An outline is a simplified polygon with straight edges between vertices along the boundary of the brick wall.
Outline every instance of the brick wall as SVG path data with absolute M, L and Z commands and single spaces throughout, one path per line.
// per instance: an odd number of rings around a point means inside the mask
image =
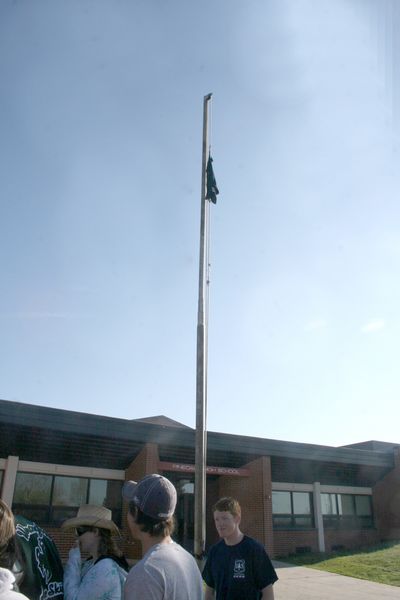
M 345 530 L 341 531 L 330 529 L 325 529 L 325 541 L 326 551 L 328 552 L 332 550 L 332 546 L 342 546 L 346 549 L 350 549 L 373 545 L 379 542 L 379 537 L 378 532 L 374 529 L 350 530 Z
M 296 553 L 296 549 L 300 547 L 310 547 L 312 552 L 318 552 L 318 540 L 317 531 L 315 530 L 300 531 L 288 530 L 274 530 L 274 556 L 277 557 Z
M 284 556 L 296 553 L 298 548 L 307 547 L 313 552 L 319 552 L 317 529 L 304 531 L 275 530 L 274 535 L 274 543 L 275 557 Z M 347 530 L 341 531 L 330 529 L 324 529 L 326 553 L 332 551 L 335 546 L 343 546 L 344 549 L 350 549 L 373 545 L 379 542 L 379 537 L 376 529 L 352 530 Z
M 64 564 L 67 560 L 69 551 L 75 542 L 76 540 L 75 534 L 71 531 L 64 531 L 60 528 L 50 527 L 41 526 L 46 532 L 52 538 L 55 543 L 60 554 L 61 559 Z
M 375 519 L 375 523 L 381 540 L 395 540 L 400 539 L 400 458 L 399 449 L 395 449 L 395 468 L 373 487 L 373 503 Z

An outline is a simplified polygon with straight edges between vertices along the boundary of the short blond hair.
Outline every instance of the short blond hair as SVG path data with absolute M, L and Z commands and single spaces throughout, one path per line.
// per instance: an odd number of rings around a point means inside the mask
M 214 505 L 212 509 L 213 513 L 217 511 L 222 512 L 228 512 L 235 516 L 241 516 L 241 507 L 239 503 L 235 498 L 231 497 L 223 497 L 217 501 Z

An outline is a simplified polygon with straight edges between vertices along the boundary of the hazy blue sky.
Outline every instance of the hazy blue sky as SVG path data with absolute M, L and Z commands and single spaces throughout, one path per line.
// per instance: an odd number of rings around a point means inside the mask
M 398 38 L 399 8 L 393 0 L 9 0 L 0 2 L 0 187 L 1 193 L 0 398 L 131 419 L 161 414 L 195 426 L 195 371 L 203 95 L 212 91 L 212 150 L 220 197 L 212 208 L 208 412 L 209 430 L 288 440 L 337 445 L 370 439 L 399 442 L 400 356 L 400 274 L 399 66 L 393 58 L 400 47 Z

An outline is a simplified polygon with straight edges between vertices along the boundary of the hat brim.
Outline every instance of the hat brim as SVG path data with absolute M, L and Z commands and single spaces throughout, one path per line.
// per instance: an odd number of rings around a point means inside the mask
M 88 516 L 89 517 L 76 517 L 68 519 L 62 523 L 61 528 L 65 530 L 85 526 L 90 526 L 110 530 L 112 533 L 119 534 L 119 530 L 113 521 L 106 519 L 97 518 Z

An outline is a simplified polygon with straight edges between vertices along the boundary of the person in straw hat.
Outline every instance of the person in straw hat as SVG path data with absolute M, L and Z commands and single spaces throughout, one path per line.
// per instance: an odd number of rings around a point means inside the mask
M 104 506 L 82 505 L 79 509 L 76 517 L 67 520 L 61 525 L 62 529 L 74 529 L 78 540 L 69 552 L 69 558 L 64 571 L 64 600 L 121 600 L 125 581 L 129 567 L 112 537 L 119 534 L 118 528 L 112 520 L 111 511 Z M 90 557 L 82 562 L 81 553 Z

